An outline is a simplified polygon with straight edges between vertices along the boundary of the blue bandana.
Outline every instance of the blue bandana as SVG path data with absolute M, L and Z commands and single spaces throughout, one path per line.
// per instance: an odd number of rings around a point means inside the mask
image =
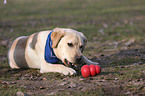
M 48 36 L 47 39 L 45 47 L 45 59 L 47 63 L 55 63 L 59 61 L 60 61 L 56 56 L 54 53 L 52 46 L 51 33 L 54 31 L 51 31 Z

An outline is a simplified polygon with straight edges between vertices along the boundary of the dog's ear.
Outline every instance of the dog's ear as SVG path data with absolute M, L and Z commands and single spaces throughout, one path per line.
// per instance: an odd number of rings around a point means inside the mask
M 87 39 L 82 32 L 78 32 L 81 36 L 83 39 L 82 38 L 83 42 L 83 44 L 82 53 L 85 48 L 87 43 Z
M 59 28 L 57 28 L 53 31 L 55 32 L 52 32 L 51 36 L 52 44 L 52 48 L 56 48 L 58 44 L 61 39 L 65 34 L 62 30 L 59 30 Z
M 79 32 L 79 33 L 83 38 L 84 45 L 85 44 L 87 44 L 87 39 L 82 32 Z

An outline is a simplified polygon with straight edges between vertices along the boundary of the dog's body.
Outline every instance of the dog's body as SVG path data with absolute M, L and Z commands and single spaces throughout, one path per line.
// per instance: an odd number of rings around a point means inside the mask
M 80 32 L 76 31 L 72 29 L 56 28 L 52 31 L 43 31 L 36 33 L 33 34 L 29 36 L 25 36 L 19 37 L 15 40 L 14 41 L 9 50 L 8 55 L 9 63 L 11 68 L 39 68 L 41 73 L 50 72 L 57 72 L 62 73 L 65 75 L 71 75 L 76 74 L 76 71 L 72 68 L 77 68 L 75 67 L 79 66 L 80 68 L 81 64 L 94 64 L 94 62 L 92 62 L 82 55 L 82 52 L 85 46 L 87 41 L 85 36 Z M 57 64 L 59 60 L 63 62 L 66 65 L 61 64 Z M 50 60 L 54 58 L 54 60 L 52 61 Z M 49 56 L 50 54 L 50 58 L 49 60 Z M 45 46 L 49 45 L 48 46 L 48 47 Z M 51 51 L 53 52 L 48 52 Z M 77 64 L 79 65 L 75 65 L 76 64 Z

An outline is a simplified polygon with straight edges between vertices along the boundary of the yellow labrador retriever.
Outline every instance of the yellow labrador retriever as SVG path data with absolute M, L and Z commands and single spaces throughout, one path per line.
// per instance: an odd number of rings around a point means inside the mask
M 82 66 L 82 64 L 98 64 L 96 63 L 91 61 L 86 58 L 82 53 L 84 48 L 85 48 L 87 41 L 86 37 L 80 32 L 77 31 L 72 29 L 58 28 L 53 29 L 55 30 L 45 31 L 40 31 L 42 32 L 35 33 L 29 36 L 23 36 L 19 37 L 15 40 L 14 41 L 9 50 L 8 54 L 9 64 L 11 68 L 36 68 L 40 69 L 41 74 L 42 73 L 49 72 L 57 72 L 62 73 L 65 75 L 71 75 L 76 74 L 76 73 L 75 69 Z M 60 61 L 65 64 L 60 64 L 59 61 Z

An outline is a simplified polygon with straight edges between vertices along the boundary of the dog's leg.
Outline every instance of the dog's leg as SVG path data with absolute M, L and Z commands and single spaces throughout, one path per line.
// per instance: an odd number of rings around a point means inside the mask
M 76 71 L 73 69 L 60 64 L 52 64 L 46 63 L 44 64 L 45 63 L 41 64 L 40 72 L 42 73 L 51 72 L 56 72 L 61 73 L 65 75 L 71 75 L 76 74 Z
M 98 65 L 100 63 L 94 62 L 93 62 L 85 57 L 86 56 L 82 56 L 82 58 L 80 62 L 82 63 L 80 64 L 86 64 L 90 65 L 93 64 Z

